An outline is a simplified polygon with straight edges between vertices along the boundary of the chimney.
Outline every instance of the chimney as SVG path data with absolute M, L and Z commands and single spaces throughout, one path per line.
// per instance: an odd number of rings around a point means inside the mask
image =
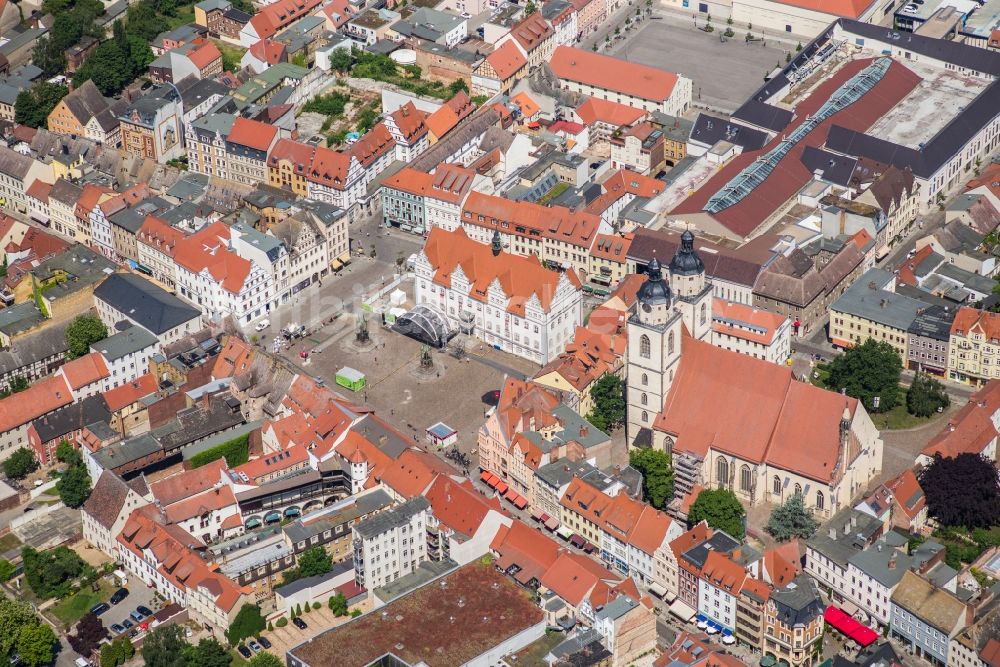
M 834 527 L 830 527 L 828 532 L 829 534 L 829 538 L 832 539 L 836 539 L 837 535 L 836 530 Z
M 579 433 L 580 437 L 586 437 L 588 434 L 589 430 L 587 426 L 581 426 L 580 429 Z
M 896 567 L 897 562 L 896 557 L 895 555 L 892 555 L 888 561 L 888 569 L 893 571 Z

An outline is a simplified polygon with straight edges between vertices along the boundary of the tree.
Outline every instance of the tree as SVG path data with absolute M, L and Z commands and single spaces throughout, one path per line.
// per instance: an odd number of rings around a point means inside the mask
M 187 667 L 229 667 L 232 661 L 232 654 L 221 644 L 213 638 L 204 638 L 195 646 L 189 646 L 186 651 L 186 655 L 187 659 L 186 663 Z
M 68 357 L 73 358 L 81 357 L 89 353 L 91 345 L 104 339 L 108 334 L 107 328 L 97 315 L 90 314 L 84 314 L 76 317 L 67 328 L 64 335 L 69 349 Z
M 11 479 L 22 479 L 39 468 L 38 462 L 33 451 L 25 447 L 20 447 L 12 453 L 10 457 L 3 462 L 3 470 L 5 475 Z
M 346 596 L 341 592 L 339 592 L 329 599 L 329 608 L 336 617 L 346 616 L 348 612 L 348 602 Z
M 101 667 L 116 667 L 126 662 L 133 657 L 135 650 L 130 639 L 126 636 L 121 636 L 108 643 L 101 645 L 100 661 Z
M 16 570 L 16 565 L 5 559 L 0 559 L 0 582 L 7 582 L 12 578 Z
M 27 390 L 29 386 L 28 380 L 22 376 L 18 375 L 12 377 L 9 384 L 9 393 L 12 394 L 21 392 Z
M 277 657 L 273 654 L 267 651 L 256 654 L 249 662 L 249 667 L 284 667 L 284 663 Z
M 302 553 L 298 560 L 298 567 L 301 577 L 306 577 L 324 574 L 330 571 L 332 564 L 331 556 L 321 547 L 317 546 L 310 549 Z
M 525 16 L 529 16 L 537 12 L 537 5 L 533 1 L 529 0 L 525 7 Z
M 16 649 L 23 663 L 29 667 L 37 667 L 41 665 L 46 665 L 52 662 L 54 658 L 54 647 L 57 642 L 55 632 L 47 623 L 36 623 L 23 626 L 18 633 L 16 644 Z
M 705 520 L 712 528 L 724 531 L 736 539 L 742 539 L 745 533 L 744 520 L 746 512 L 742 505 L 733 493 L 726 489 L 708 489 L 701 491 L 692 505 L 688 513 L 688 522 L 693 525 Z
M 0 596 L 0 655 L 5 656 L 9 655 L 15 646 L 21 629 L 38 622 L 31 607 L 27 602 L 9 599 L 5 596 Z
M 61 85 L 44 81 L 37 84 L 30 89 L 25 90 L 18 94 L 15 104 L 15 119 L 18 123 L 35 128 L 44 127 L 47 123 L 48 116 L 61 99 L 68 94 L 68 87 Z
M 1000 486 L 996 464 L 982 455 L 964 452 L 955 457 L 942 457 L 937 454 L 931 464 L 920 473 L 919 481 L 925 495 L 929 515 L 945 526 L 962 526 L 968 528 L 987 528 L 1000 524 Z
M 950 400 L 942 384 L 925 373 L 917 372 L 906 394 L 906 405 L 909 413 L 919 417 L 929 417 L 941 409 L 947 408 L 950 404 Z
M 231 645 L 235 646 L 248 637 L 255 636 L 265 629 L 266 625 L 265 621 L 261 614 L 260 607 L 256 605 L 244 604 L 226 632 L 226 636 Z
M 83 464 L 69 467 L 60 478 L 56 485 L 60 498 L 68 507 L 79 508 L 89 496 L 91 491 L 91 482 L 89 474 Z
M 462 91 L 468 93 L 469 89 L 466 82 L 463 78 L 459 78 L 454 80 L 449 84 L 448 89 L 453 96 L 458 93 Z
M 862 345 L 850 348 L 843 354 L 835 358 L 830 365 L 830 373 L 826 383 L 827 387 L 835 391 L 846 390 L 846 394 L 861 400 L 868 412 L 885 412 L 895 407 L 900 402 L 900 392 L 899 381 L 901 370 L 901 363 L 899 355 L 889 343 L 868 338 Z
M 77 448 L 66 439 L 62 439 L 58 445 L 56 451 L 56 455 L 57 461 L 71 465 L 82 465 L 82 456 Z
M 32 590 L 39 598 L 63 597 L 69 593 L 73 581 L 79 577 L 93 574 L 93 568 L 89 566 L 71 549 L 61 546 L 49 551 L 40 552 L 29 546 L 22 548 L 22 557 L 25 579 Z
M 587 416 L 587 420 L 600 430 L 609 433 L 623 424 L 625 419 L 626 409 L 624 394 L 624 384 L 620 377 L 610 373 L 606 373 L 592 387 L 590 393 L 593 403 L 593 409 Z
M 109 634 L 102 622 L 95 614 L 88 613 L 81 619 L 76 628 L 76 634 L 68 637 L 69 642 L 73 649 L 78 653 L 85 656 L 90 654 L 100 646 L 101 641 L 107 638 Z
M 349 49 L 338 48 L 331 53 L 329 59 L 331 68 L 338 72 L 347 72 L 353 63 L 353 58 Z
M 648 449 L 635 449 L 630 452 L 629 464 L 643 474 L 643 492 L 645 497 L 652 506 L 658 509 L 664 509 L 669 502 L 673 495 L 674 481 L 670 455 L 663 451 Z
M 186 650 L 187 644 L 182 637 L 182 629 L 176 625 L 163 625 L 152 630 L 144 639 L 141 651 L 141 655 L 146 667 L 186 667 Z
M 812 536 L 816 531 L 818 524 L 812 513 L 806 507 L 802 494 L 796 493 L 772 511 L 765 529 L 770 534 L 780 541 L 786 541 L 794 537 L 806 539 Z

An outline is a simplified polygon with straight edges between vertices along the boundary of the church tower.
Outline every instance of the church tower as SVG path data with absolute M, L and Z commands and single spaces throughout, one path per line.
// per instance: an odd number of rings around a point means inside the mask
M 628 360 L 626 381 L 627 393 L 627 414 L 626 437 L 630 447 L 650 447 L 653 443 L 651 425 L 661 411 L 679 362 L 681 349 L 682 315 L 676 308 L 677 298 L 661 271 L 661 266 L 655 255 L 648 267 L 646 280 L 637 292 L 636 308 L 627 321 L 628 349 Z
M 681 313 L 688 332 L 694 338 L 711 343 L 712 313 L 712 284 L 706 280 L 704 264 L 694 249 L 695 236 L 687 229 L 681 236 L 681 245 L 669 265 L 670 281 L 671 289 L 676 299 L 676 306 Z

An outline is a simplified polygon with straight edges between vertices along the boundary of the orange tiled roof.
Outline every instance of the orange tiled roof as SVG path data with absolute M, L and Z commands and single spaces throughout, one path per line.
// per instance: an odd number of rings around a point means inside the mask
M 938 454 L 945 457 L 954 457 L 962 453 L 982 453 L 998 434 L 992 418 L 993 413 L 1000 409 L 1000 381 L 990 380 L 956 413 L 950 417 L 945 427 L 935 436 L 930 441 L 922 451 L 923 456 L 933 457 Z
M 177 243 L 185 237 L 184 232 L 172 226 L 162 219 L 153 215 L 147 215 L 137 234 L 137 239 L 145 244 L 153 247 L 172 258 L 174 249 Z
M 55 374 L 36 382 L 23 392 L 0 399 L 0 433 L 6 433 L 32 421 L 37 418 L 73 402 L 73 397 L 64 377 L 60 374 Z
M 986 340 L 1000 340 L 1000 314 L 968 307 L 961 307 L 958 312 L 952 324 L 950 332 L 952 336 L 969 336 L 973 333 L 981 333 Z
M 873 0 L 782 0 L 783 4 L 833 16 L 859 19 L 869 7 L 873 4 Z
M 427 133 L 427 127 L 424 122 L 425 114 L 416 108 L 411 100 L 391 114 L 391 116 L 395 125 L 403 136 L 407 143 L 413 143 Z
M 462 222 L 500 231 L 505 234 L 511 232 L 533 237 L 541 236 L 585 248 L 589 251 L 600 226 L 600 217 L 590 212 L 572 210 L 559 206 L 544 206 L 526 201 L 513 201 L 500 196 L 471 192 L 465 202 L 462 214 Z
M 232 377 L 247 370 L 254 353 L 253 347 L 247 342 L 235 336 L 229 336 L 226 340 L 223 348 L 217 356 L 212 372 L 213 379 L 219 379 L 227 377 Z
M 117 412 L 145 397 L 155 393 L 158 389 L 156 378 L 152 374 L 147 373 L 132 381 L 107 391 L 102 394 L 110 412 Z
M 507 311 L 523 315 L 527 301 L 537 299 L 543 311 L 548 312 L 561 280 L 564 275 L 577 290 L 582 287 L 574 272 L 561 273 L 544 268 L 536 257 L 524 257 L 502 252 L 494 257 L 490 247 L 470 239 L 462 227 L 450 232 L 435 226 L 429 234 L 423 251 L 434 271 L 433 282 L 450 288 L 454 273 L 460 269 L 470 284 L 469 297 L 482 302 L 486 302 L 488 289 L 496 280 L 508 299 Z
M 518 93 L 511 98 L 511 102 L 519 107 L 522 117 L 527 118 L 531 118 L 540 111 L 540 106 L 524 91 Z
M 217 60 L 221 60 L 222 55 L 218 48 L 211 42 L 207 40 L 200 40 L 202 43 L 194 49 L 188 52 L 187 56 L 199 70 L 203 70 Z
M 556 77 L 646 100 L 661 102 L 669 100 L 678 79 L 675 73 L 657 68 L 634 63 L 582 49 L 566 46 L 559 46 L 555 51 L 549 65 Z
M 278 127 L 242 117 L 237 117 L 234 122 L 226 141 L 263 151 L 268 151 L 278 132 Z
M 799 552 L 799 543 L 796 538 L 788 542 L 773 547 L 765 551 L 763 555 L 763 561 L 764 575 L 771 584 L 776 587 L 782 587 L 793 580 L 801 570 L 801 558 Z
M 178 242 L 175 247 L 174 258 L 178 265 L 196 274 L 206 271 L 215 280 L 221 284 L 222 288 L 237 295 L 242 289 L 251 269 L 250 262 L 229 250 L 228 243 L 230 236 L 229 228 L 223 222 L 215 222 L 203 228 L 193 235 Z
M 527 60 L 522 53 L 512 41 L 507 41 L 498 48 L 486 56 L 486 60 L 495 72 L 499 80 L 504 81 L 512 77 L 520 70 L 527 65 Z
M 280 138 L 273 146 L 268 158 L 268 163 L 273 166 L 284 160 L 289 161 L 293 166 L 293 172 L 304 177 L 312 162 L 316 150 L 315 146 L 285 138 Z
M 624 336 L 619 334 L 619 326 L 608 332 L 598 332 L 590 328 L 596 324 L 591 316 L 587 327 L 577 327 L 573 340 L 567 344 L 564 352 L 544 366 L 534 377 L 538 378 L 552 372 L 557 373 L 578 391 L 583 391 L 602 376 L 619 368 L 624 354 Z M 623 314 L 607 309 L 601 309 L 614 315 L 615 324 L 624 324 Z
M 521 582 L 526 582 L 533 578 L 540 581 L 545 573 L 557 560 L 564 549 L 554 540 L 520 521 L 515 519 L 509 529 L 503 527 L 494 539 L 490 549 L 498 556 L 497 566 L 504 570 L 515 564 L 521 569 L 514 577 Z
M 511 440 L 517 432 L 528 430 L 540 430 L 557 422 L 551 411 L 559 404 L 558 398 L 538 385 L 507 376 L 501 389 L 495 413 L 499 426 L 507 441 Z
M 597 234 L 595 238 L 594 245 L 591 250 L 591 256 L 595 258 L 604 259 L 623 264 L 625 264 L 627 255 L 634 235 L 630 233 L 625 235 L 609 234 Z
M 101 354 L 97 352 L 92 352 L 88 354 L 73 360 L 62 366 L 60 370 L 70 387 L 75 390 L 85 387 L 109 376 L 108 368 Z
M 307 169 L 306 177 L 309 181 L 337 189 L 343 189 L 346 184 L 351 161 L 351 155 L 320 146 L 315 149 L 311 166 Z
M 258 37 L 265 38 L 274 35 L 278 30 L 291 24 L 310 13 L 321 4 L 321 0 L 278 0 L 262 8 L 250 21 L 256 32 Z
M 42 201 L 43 203 L 47 203 L 49 194 L 53 186 L 37 179 L 35 179 L 31 184 L 26 191 L 26 195 Z
M 394 148 L 395 142 L 390 132 L 384 123 L 380 122 L 375 125 L 350 147 L 350 154 L 357 159 L 363 167 L 368 168 L 374 161 Z
M 739 593 L 747 574 L 744 567 L 735 562 L 725 554 L 715 551 L 709 551 L 702 569 L 702 577 L 712 585 L 735 595 Z
M 540 11 L 536 12 L 523 19 L 511 28 L 511 33 L 521 46 L 525 52 L 529 53 L 549 39 L 554 34 L 554 30 L 545 20 Z
M 674 435 L 679 450 L 702 459 L 712 450 L 731 454 L 747 461 L 770 464 L 825 483 L 835 482 L 843 474 L 840 424 L 846 409 L 852 419 L 857 407 L 857 400 L 795 380 L 789 368 L 720 348 L 684 336 L 679 369 L 661 412 L 654 421 L 654 428 Z M 726 405 L 728 409 L 720 413 L 716 405 Z M 807 450 L 800 445 L 806 440 L 811 443 Z M 713 401 L 705 401 L 704 396 L 713 396 Z
M 634 108 L 612 101 L 591 97 L 581 104 L 576 110 L 576 114 L 585 124 L 590 125 L 599 122 L 615 127 L 620 127 L 630 125 L 645 117 L 647 113 L 643 110 Z
M 389 464 L 381 476 L 381 482 L 392 489 L 401 496 L 408 499 L 417 497 L 427 490 L 436 477 L 441 474 L 449 475 L 459 472 L 434 455 L 419 449 L 407 449 L 395 461 Z
M 98 203 L 102 197 L 114 194 L 114 190 L 110 188 L 93 184 L 85 184 L 75 207 L 75 215 L 80 218 L 88 218 L 89 214 Z
M 469 480 L 458 482 L 444 475 L 439 475 L 424 495 L 431 506 L 434 514 L 442 524 L 459 534 L 469 538 L 475 535 L 482 523 L 491 511 L 495 511 L 506 516 L 495 497 L 487 500 L 474 490 Z
M 172 523 L 177 523 L 228 507 L 236 505 L 236 499 L 231 487 L 227 485 L 223 485 L 217 488 L 211 489 L 192 496 L 187 497 L 164 507 L 164 513 L 168 521 Z
M 713 297 L 712 306 L 712 330 L 718 333 L 770 346 L 774 341 L 778 330 L 787 318 L 769 311 L 757 309 L 753 307 Z M 750 326 L 754 329 L 746 328 Z
M 428 129 L 438 140 L 459 124 L 459 122 L 475 110 L 475 105 L 464 91 L 460 91 L 456 95 L 427 117 L 425 122 Z

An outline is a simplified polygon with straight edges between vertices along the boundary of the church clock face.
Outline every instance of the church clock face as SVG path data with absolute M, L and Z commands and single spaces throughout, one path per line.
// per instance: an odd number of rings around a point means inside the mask
M 649 303 L 643 303 L 641 307 L 643 311 L 647 313 L 651 312 L 652 309 Z

